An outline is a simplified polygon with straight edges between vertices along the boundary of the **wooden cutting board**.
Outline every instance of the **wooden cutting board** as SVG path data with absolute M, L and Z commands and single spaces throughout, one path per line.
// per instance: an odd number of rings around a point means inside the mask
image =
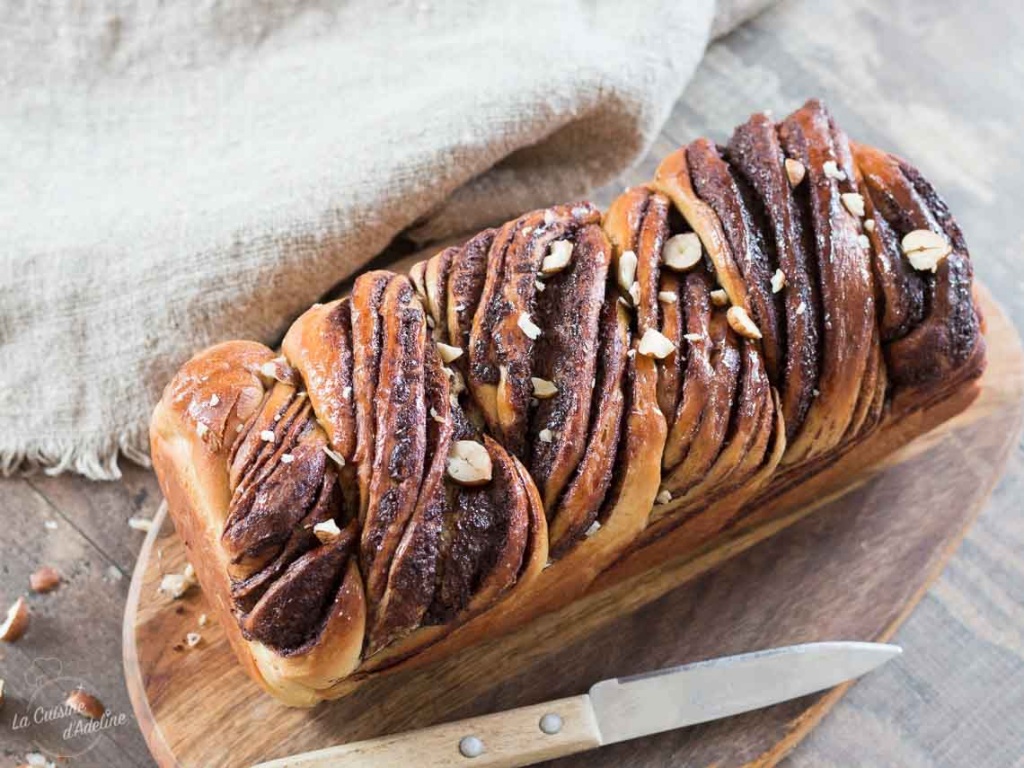
M 982 288 L 979 295 L 988 323 L 989 364 L 979 397 L 965 412 L 873 467 L 854 474 L 843 496 L 796 509 L 774 524 L 738 534 L 695 559 L 671 562 L 541 619 L 510 636 L 464 651 L 454 658 L 368 683 L 346 698 L 307 710 L 287 709 L 276 703 L 245 676 L 215 622 L 199 628 L 199 617 L 209 611 L 200 591 L 173 602 L 157 593 L 161 576 L 184 568 L 184 549 L 165 516 L 160 514 L 139 555 L 125 614 L 123 649 L 127 682 L 136 716 L 156 761 L 163 767 L 240 766 L 313 749 L 584 692 L 597 680 L 700 659 L 792 643 L 820 640 L 883 640 L 890 637 L 943 567 L 986 500 L 1018 438 L 1024 412 L 1024 351 L 1010 322 Z M 773 766 L 813 727 L 846 689 L 836 690 L 723 721 L 621 744 L 556 763 L 560 766 Z M 202 634 L 199 645 L 189 650 L 184 639 L 189 631 Z

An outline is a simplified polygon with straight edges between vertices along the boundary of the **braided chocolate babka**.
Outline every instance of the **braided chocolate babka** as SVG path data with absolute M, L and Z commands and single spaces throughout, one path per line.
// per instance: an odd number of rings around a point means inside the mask
M 942 200 L 916 169 L 890 154 L 850 142 L 820 103 L 813 100 L 778 124 L 760 113 L 738 128 L 725 147 L 701 138 L 664 159 L 652 183 L 626 190 L 604 214 L 586 202 L 532 212 L 420 262 L 406 276 L 379 270 L 359 276 L 347 298 L 310 308 L 289 330 L 278 353 L 254 342 L 227 342 L 198 354 L 174 378 L 152 418 L 152 454 L 173 520 L 240 660 L 265 688 L 289 704 L 306 705 L 340 695 L 358 680 L 497 635 L 579 597 L 606 569 L 662 540 L 682 555 L 749 517 L 763 499 L 842 461 L 847 451 L 914 412 L 971 388 L 984 367 L 984 348 L 965 240 Z

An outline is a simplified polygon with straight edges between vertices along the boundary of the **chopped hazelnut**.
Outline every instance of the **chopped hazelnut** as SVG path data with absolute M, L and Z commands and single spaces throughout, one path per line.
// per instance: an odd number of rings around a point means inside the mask
M 621 289 L 628 292 L 634 283 L 636 278 L 636 273 L 638 262 L 636 254 L 631 250 L 627 250 L 622 253 L 618 259 L 617 278 L 618 284 Z
M 478 442 L 471 440 L 459 440 L 453 442 L 449 451 L 447 469 L 449 477 L 458 484 L 468 486 L 478 486 L 490 482 L 492 478 L 492 463 L 490 455 L 485 446 Z
M 675 235 L 666 241 L 662 250 L 662 261 L 666 267 L 679 271 L 687 271 L 698 265 L 701 261 L 703 253 L 701 242 L 697 234 L 694 231 Z
M 340 467 L 344 467 L 346 464 L 345 458 L 339 453 L 328 446 L 324 444 L 323 448 L 323 452 L 330 458 Z
M 7 613 L 5 621 L 0 626 L 0 641 L 9 642 L 14 642 L 24 635 L 29 625 L 29 613 L 27 605 L 23 597 L 19 597 L 9 609 Z
M 953 251 L 950 243 L 944 236 L 929 229 L 917 229 L 904 236 L 901 241 L 901 248 L 915 270 L 936 272 L 939 264 Z
M 524 312 L 519 315 L 517 322 L 518 326 L 529 339 L 534 340 L 540 337 L 542 330 L 532 320 L 529 313 Z
M 464 350 L 460 347 L 449 345 L 444 343 L 438 342 L 437 347 L 440 357 L 445 364 L 450 363 L 460 358 L 464 354 Z
M 533 396 L 539 400 L 548 399 L 555 396 L 559 391 L 556 385 L 551 381 L 542 378 L 532 377 L 533 392 Z
M 786 284 L 786 278 L 785 274 L 781 269 L 777 269 L 771 279 L 771 288 L 773 293 L 779 293 Z
M 846 173 L 838 168 L 838 166 L 835 160 L 829 160 L 824 162 L 822 168 L 824 174 L 827 178 L 839 181 L 845 181 L 847 177 Z
M 330 519 L 318 523 L 313 526 L 313 533 L 321 543 L 330 543 L 336 541 L 341 534 L 341 530 L 334 519 Z
M 564 240 L 557 240 L 551 243 L 548 255 L 543 258 L 541 268 L 541 272 L 546 275 L 554 274 L 566 268 L 571 260 L 573 252 L 573 245 L 570 241 Z
M 638 350 L 641 355 L 663 359 L 675 351 L 675 347 L 671 340 L 655 329 L 648 328 L 641 339 L 638 346 Z
M 759 329 L 750 317 L 744 308 L 734 305 L 729 308 L 727 312 L 727 320 L 730 326 L 736 333 L 746 338 L 753 339 L 761 339 L 762 335 Z
M 844 193 L 840 196 L 843 204 L 848 211 L 853 215 L 859 218 L 865 217 L 865 202 L 863 196 L 858 193 Z
M 89 719 L 98 720 L 105 714 L 105 708 L 98 698 L 80 689 L 76 689 L 69 693 L 65 703 L 69 707 L 80 715 Z
M 61 577 L 57 570 L 49 566 L 43 566 L 34 572 L 30 577 L 30 589 L 36 593 L 47 593 L 53 591 L 60 585 Z
M 806 168 L 802 162 L 791 158 L 786 158 L 784 162 L 784 166 L 787 177 L 791 186 L 796 187 L 802 182 L 806 175 Z
M 634 282 L 630 288 L 628 292 L 633 305 L 634 306 L 639 306 L 640 302 L 640 287 L 638 282 Z
M 153 526 L 153 520 L 151 519 L 134 516 L 128 519 L 127 523 L 130 529 L 146 532 L 151 530 Z

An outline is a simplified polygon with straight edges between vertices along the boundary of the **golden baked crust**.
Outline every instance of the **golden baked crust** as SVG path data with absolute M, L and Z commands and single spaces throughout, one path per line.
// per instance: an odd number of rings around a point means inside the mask
M 638 572 L 664 556 L 691 554 L 725 529 L 766 522 L 782 499 L 802 500 L 848 468 L 876 460 L 918 430 L 968 403 L 985 362 L 982 324 L 971 295 L 971 268 L 964 238 L 941 198 L 914 167 L 884 152 L 850 143 L 820 102 L 811 101 L 778 124 L 756 114 L 723 147 L 700 138 L 665 158 L 652 182 L 626 190 L 603 215 L 587 202 L 534 211 L 420 262 L 405 276 L 378 270 L 358 277 L 348 298 L 311 308 L 288 330 L 280 356 L 258 343 L 230 342 L 205 350 L 182 367 L 157 406 L 151 425 L 152 456 L 173 520 L 233 648 L 250 675 L 280 700 L 300 707 L 342 695 L 366 678 L 427 663 L 564 606 L 601 581 Z

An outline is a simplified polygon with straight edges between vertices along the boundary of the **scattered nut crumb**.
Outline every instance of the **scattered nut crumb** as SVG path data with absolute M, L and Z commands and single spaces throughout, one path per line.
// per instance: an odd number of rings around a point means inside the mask
M 429 410 L 429 414 L 433 420 L 439 423 L 444 423 L 445 419 L 438 413 L 435 407 L 431 406 Z
M 901 248 L 915 270 L 936 272 L 939 264 L 953 251 L 950 243 L 944 236 L 929 229 L 917 229 L 904 236 L 901 241 Z
M 131 529 L 146 532 L 150 531 L 153 525 L 153 521 L 152 519 L 133 516 L 128 519 L 128 525 Z
M 461 485 L 470 486 L 478 486 L 490 482 L 492 478 L 492 464 L 490 455 L 485 446 L 478 442 L 470 440 L 457 440 L 452 443 L 449 451 L 447 467 L 447 473 L 452 480 Z
M 68 694 L 65 704 L 82 716 L 90 719 L 97 720 L 101 718 L 105 712 L 105 708 L 99 699 L 81 689 L 76 689 Z
M 201 642 L 202 638 L 200 634 L 195 632 L 189 632 L 186 636 L 186 643 L 187 647 L 191 648 L 195 648 Z
M 199 627 L 205 627 L 208 622 L 208 617 L 206 613 L 203 613 L 198 616 L 197 623 Z
M 874 232 L 876 225 L 874 219 L 866 219 L 863 225 L 865 230 L 869 232 Z
M 786 284 L 786 278 L 785 274 L 781 269 L 777 269 L 771 279 L 771 288 L 773 293 L 779 293 Z
M 567 267 L 571 260 L 573 252 L 573 244 L 566 240 L 557 240 L 550 243 L 549 252 L 543 259 L 541 267 L 541 272 L 546 275 L 554 274 L 561 271 Z
M 727 293 L 724 289 L 719 288 L 711 291 L 709 295 L 712 305 L 718 307 L 722 307 L 726 306 L 731 302 Z
M 543 428 L 538 434 L 538 438 L 541 442 L 548 443 L 552 443 L 554 435 L 552 431 L 548 428 Z
M 555 222 L 556 218 L 555 213 L 549 209 L 544 211 L 543 219 L 544 225 L 550 225 Z
M 4 622 L 0 627 L 0 641 L 9 642 L 14 642 L 23 636 L 28 628 L 30 615 L 24 597 L 19 597 L 9 609 Z
M 200 439 L 204 439 L 207 434 L 209 433 L 209 429 L 207 425 L 201 421 L 197 421 L 196 426 L 196 432 Z
M 55 762 L 48 760 L 42 753 L 27 753 L 25 756 L 26 763 L 24 764 L 30 768 L 55 768 Z M 23 766 L 19 766 L 19 768 L 23 768 Z
M 672 496 L 671 492 L 667 489 L 662 488 L 658 493 L 655 499 L 655 504 L 667 504 L 672 500 Z
M 858 193 L 842 193 L 840 197 L 843 204 L 848 211 L 853 215 L 859 218 L 865 217 L 865 202 L 863 196 Z
M 262 441 L 267 442 L 275 442 L 276 438 L 275 433 L 271 430 L 262 430 L 260 433 L 260 437 Z
M 868 237 L 864 234 L 860 234 L 857 239 L 859 244 L 862 248 L 866 250 L 870 249 L 870 241 Z
M 617 280 L 621 289 L 628 292 L 635 281 L 638 260 L 635 252 L 631 250 L 627 250 L 622 253 L 618 259 L 617 272 Z
M 341 454 L 331 448 L 327 445 L 323 445 L 323 452 L 330 458 L 340 467 L 346 466 L 346 460 Z
M 703 334 L 697 333 L 687 333 L 683 335 L 683 339 L 689 342 L 693 343 L 697 343 L 702 341 L 706 338 Z
M 30 588 L 33 592 L 40 593 L 47 593 L 53 591 L 60 585 L 61 577 L 57 570 L 49 566 L 42 566 L 30 576 Z
M 281 463 L 288 464 L 292 463 L 294 460 L 294 455 L 290 453 L 283 453 L 280 458 Z
M 676 302 L 678 299 L 678 294 L 673 291 L 659 291 L 658 296 L 659 301 L 663 303 L 667 303 L 671 304 Z
M 822 169 L 824 174 L 827 178 L 839 181 L 845 181 L 847 178 L 847 174 L 843 171 L 839 169 L 835 160 L 828 160 L 823 164 Z
M 44 527 L 48 530 L 58 530 L 58 523 L 53 520 L 46 520 L 44 523 Z
M 220 402 L 220 397 L 215 393 L 210 396 L 209 405 L 211 407 L 216 407 Z
M 754 339 L 761 339 L 762 335 L 759 329 L 744 308 L 739 306 L 733 305 L 727 311 L 727 321 L 734 331 L 745 338 Z
M 599 521 L 595 520 L 587 529 L 584 533 L 585 538 L 589 538 L 596 534 L 602 527 Z
M 679 271 L 688 271 L 700 263 L 703 253 L 701 242 L 697 234 L 693 232 L 688 232 L 671 236 L 664 244 L 662 251 L 662 263 L 668 268 Z
M 663 359 L 674 352 L 676 348 L 671 340 L 655 329 L 648 328 L 641 339 L 638 346 L 638 350 L 641 355 Z
M 541 329 L 531 320 L 529 313 L 524 312 L 519 315 L 517 322 L 518 327 L 523 331 L 526 336 L 532 340 L 539 338 L 541 334 Z
M 784 168 L 791 187 L 796 187 L 802 182 L 806 175 L 806 168 L 802 162 L 791 158 L 786 158 L 784 162 Z
M 441 360 L 446 364 L 453 362 L 463 356 L 464 350 L 459 347 L 440 342 L 437 342 L 436 344 Z
M 336 541 L 341 534 L 341 530 L 335 520 L 331 519 L 317 523 L 313 527 L 313 533 L 321 543 L 327 544 Z
M 185 595 L 196 583 L 194 568 L 188 563 L 183 572 L 179 574 L 165 574 L 161 580 L 159 591 L 167 595 L 173 599 L 179 599 Z
M 546 285 L 541 280 L 537 279 L 535 282 L 535 288 L 538 292 L 542 292 L 546 289 Z
M 795 311 L 796 315 L 803 315 L 806 310 L 806 305 L 804 301 L 801 301 L 797 307 Z

